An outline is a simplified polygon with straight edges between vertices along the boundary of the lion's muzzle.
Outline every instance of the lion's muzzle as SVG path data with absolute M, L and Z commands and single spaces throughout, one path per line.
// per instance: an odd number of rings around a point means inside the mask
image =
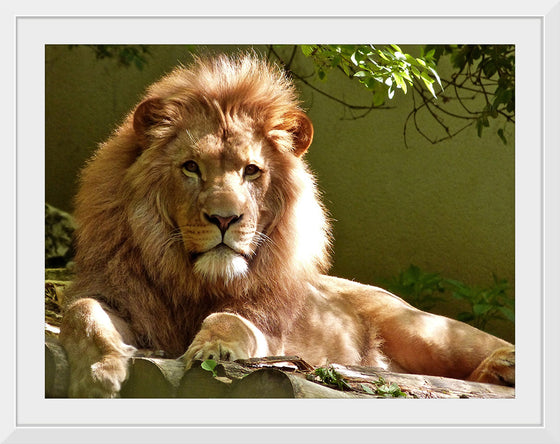
M 233 215 L 223 216 L 216 214 L 209 215 L 206 213 L 204 213 L 204 218 L 209 222 L 217 226 L 220 230 L 223 237 L 230 226 L 239 221 L 240 221 L 243 215 Z

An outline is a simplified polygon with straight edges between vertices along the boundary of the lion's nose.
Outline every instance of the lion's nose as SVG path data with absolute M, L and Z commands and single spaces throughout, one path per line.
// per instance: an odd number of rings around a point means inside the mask
M 242 218 L 242 215 L 237 215 L 223 216 L 215 214 L 209 215 L 205 213 L 204 215 L 207 221 L 217 226 L 218 226 L 223 235 L 230 226 L 238 221 Z

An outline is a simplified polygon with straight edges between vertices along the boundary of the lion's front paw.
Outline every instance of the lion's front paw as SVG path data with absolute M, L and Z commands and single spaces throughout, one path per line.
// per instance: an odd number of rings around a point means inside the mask
M 515 347 L 505 347 L 499 349 L 494 352 L 481 363 L 469 377 L 468 380 L 480 382 L 484 382 L 513 387 L 515 386 Z
M 259 356 L 268 356 L 268 345 L 265 336 L 250 322 L 237 314 L 229 313 L 213 313 L 204 320 L 200 330 L 187 350 L 181 358 L 186 364 L 186 369 L 191 368 L 193 360 L 204 360 L 212 358 L 216 360 L 227 360 L 231 361 Z
M 72 370 L 69 391 L 69 396 L 75 398 L 114 398 L 118 396 L 123 382 L 128 378 L 128 357 L 118 356 L 105 356 L 105 357 L 89 366 L 74 367 Z
M 191 368 L 193 361 L 199 360 L 202 361 L 209 359 L 228 361 L 233 361 L 239 359 L 244 359 L 249 358 L 249 353 L 246 347 L 242 343 L 234 341 L 229 342 L 219 339 L 211 341 L 198 341 L 195 339 L 186 352 L 180 359 L 185 363 L 187 369 Z

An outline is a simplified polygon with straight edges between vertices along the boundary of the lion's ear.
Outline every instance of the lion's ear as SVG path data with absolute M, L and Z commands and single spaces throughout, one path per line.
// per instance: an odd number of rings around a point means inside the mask
M 145 136 L 149 129 L 155 125 L 161 118 L 161 112 L 163 105 L 161 99 L 157 98 L 148 99 L 139 104 L 134 113 L 133 120 L 133 126 L 135 133 L 139 136 Z
M 159 98 L 150 98 L 139 104 L 136 109 L 133 116 L 133 128 L 136 134 L 142 139 L 158 135 L 157 128 L 164 130 L 173 127 L 181 117 L 181 104 L 173 100 L 166 100 Z
M 307 150 L 311 144 L 313 139 L 313 134 L 314 132 L 312 122 L 306 114 L 302 112 L 297 112 L 293 117 L 293 122 L 290 131 L 293 136 L 293 152 L 297 157 L 301 157 Z
M 295 110 L 296 111 L 291 111 L 283 115 L 280 122 L 270 130 L 268 132 L 269 137 L 273 139 L 286 139 L 286 133 L 290 133 L 291 151 L 295 156 L 300 157 L 305 153 L 311 144 L 313 137 L 313 126 L 310 119 L 303 111 Z

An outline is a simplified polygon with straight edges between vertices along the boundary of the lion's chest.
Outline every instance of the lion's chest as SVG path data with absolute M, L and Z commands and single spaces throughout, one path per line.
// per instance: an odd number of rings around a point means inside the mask
M 221 304 L 190 304 L 186 303 L 174 304 L 159 298 L 145 305 L 141 309 L 130 313 L 130 324 L 135 333 L 138 347 L 153 350 L 163 350 L 168 357 L 177 357 L 184 353 L 192 341 L 206 317 L 219 309 Z

